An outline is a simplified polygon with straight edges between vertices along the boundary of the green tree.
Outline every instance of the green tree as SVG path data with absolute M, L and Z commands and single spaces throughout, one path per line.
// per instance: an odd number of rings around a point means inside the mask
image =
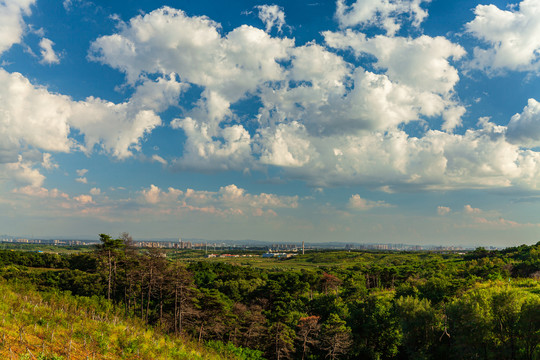
M 294 345 L 295 333 L 293 329 L 283 322 L 278 321 L 271 324 L 269 328 L 270 342 L 271 345 L 269 351 L 275 358 L 277 360 L 286 359 L 290 359 L 294 351 Z
M 529 297 L 523 304 L 521 308 L 519 320 L 517 326 L 518 333 L 521 341 L 519 347 L 524 355 L 523 357 L 527 360 L 531 360 L 535 359 L 538 352 L 538 346 L 540 343 L 540 297 L 536 295 Z
M 101 243 L 98 247 L 98 253 L 102 259 L 102 263 L 104 260 L 107 273 L 107 299 L 111 300 L 111 296 L 113 289 L 114 284 L 113 284 L 117 269 L 118 260 L 121 255 L 121 251 L 124 247 L 124 242 L 120 239 L 113 239 L 110 235 L 104 234 L 99 234 L 100 239 Z
M 403 346 L 411 358 L 416 359 L 429 359 L 433 346 L 438 339 L 440 331 L 440 320 L 439 315 L 436 310 L 432 307 L 430 301 L 426 299 L 419 299 L 411 297 L 400 297 L 396 302 L 396 307 L 403 335 Z
M 401 341 L 401 331 L 393 304 L 391 294 L 374 294 L 366 297 L 364 300 L 356 302 L 350 305 L 351 311 L 351 325 L 353 332 L 355 350 L 361 358 L 384 359 L 389 359 L 393 358 L 397 355 L 399 346 Z
M 353 343 L 352 338 L 352 333 L 351 328 L 347 326 L 345 321 L 340 318 L 337 314 L 331 314 L 326 322 L 322 325 L 321 332 L 321 340 L 322 350 L 325 351 L 327 357 L 333 360 L 339 358 L 343 355 L 347 354 Z

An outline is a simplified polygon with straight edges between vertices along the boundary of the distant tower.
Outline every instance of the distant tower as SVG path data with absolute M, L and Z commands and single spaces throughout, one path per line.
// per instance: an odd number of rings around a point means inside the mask
M 302 255 L 304 255 L 305 248 L 304 243 L 304 241 L 302 241 Z
M 183 242 L 181 238 L 179 236 L 179 245 L 180 249 L 183 249 Z

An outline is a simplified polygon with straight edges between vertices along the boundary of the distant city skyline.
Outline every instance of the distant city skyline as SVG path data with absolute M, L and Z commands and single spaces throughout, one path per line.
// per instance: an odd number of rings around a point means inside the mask
M 399 243 L 425 245 L 510 246 L 540 242 L 540 1 L 439 1 L 419 0 L 220 2 L 207 0 L 174 2 L 65 0 L 57 3 L 38 0 L 13 0 L 0 2 L 0 232 L 17 236 L 94 236 L 127 232 L 140 239 L 164 238 L 239 239 L 282 242 Z

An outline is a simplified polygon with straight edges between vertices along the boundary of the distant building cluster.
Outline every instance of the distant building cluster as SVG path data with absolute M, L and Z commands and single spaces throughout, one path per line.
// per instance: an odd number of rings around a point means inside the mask
M 67 246 L 77 246 L 90 245 L 94 245 L 98 242 L 91 240 L 69 240 L 47 239 L 38 239 L 16 238 L 2 238 L 0 241 L 2 243 L 27 244 L 40 244 L 44 245 Z
M 259 244 L 249 244 L 247 241 L 244 245 L 233 244 L 222 242 L 215 242 L 211 243 L 202 241 L 183 241 L 180 237 L 177 241 L 156 240 L 134 241 L 133 246 L 141 248 L 154 248 L 188 250 L 203 250 L 207 253 L 217 251 L 221 252 L 234 249 L 267 250 L 266 257 L 289 257 L 293 254 L 303 254 L 306 250 L 325 249 L 365 250 L 380 251 L 424 251 L 447 252 L 465 251 L 474 249 L 474 247 L 427 245 L 417 245 L 385 243 L 351 243 L 347 244 L 339 243 L 310 244 L 309 247 L 302 242 L 297 244 L 285 243 L 276 243 L 266 246 Z M 99 240 L 34 239 L 11 237 L 3 234 L 0 238 L 0 243 L 27 244 L 36 244 L 62 246 L 86 246 L 100 244 Z M 495 250 L 500 248 L 487 245 L 486 250 Z M 224 258 L 228 254 L 218 255 Z
M 457 251 L 464 250 L 464 248 L 460 246 L 424 246 L 416 245 L 398 244 L 394 244 L 388 243 L 390 244 L 346 244 L 345 247 L 346 250 L 377 250 L 400 251 L 419 251 L 423 250 L 436 251 Z
M 289 258 L 297 255 L 297 253 L 281 253 L 275 252 L 277 253 L 270 252 L 268 252 L 262 255 L 263 258 Z
M 236 258 L 243 257 L 241 258 L 250 257 L 256 257 L 259 255 L 241 254 L 209 254 L 204 257 L 211 258 Z

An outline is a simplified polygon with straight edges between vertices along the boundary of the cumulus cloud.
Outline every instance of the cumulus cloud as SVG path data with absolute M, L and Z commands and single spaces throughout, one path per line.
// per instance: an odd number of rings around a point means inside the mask
M 53 156 L 49 153 L 43 153 L 43 159 L 41 164 L 44 169 L 51 170 L 57 168 L 58 168 L 59 165 L 53 162 L 52 157 Z
M 26 25 L 22 17 L 30 15 L 31 11 L 30 8 L 35 2 L 35 0 L 4 0 L 0 2 L 0 54 L 8 50 L 13 45 L 21 42 Z
M 140 110 L 134 107 L 132 103 L 126 103 L 116 104 L 100 99 L 91 97 L 82 102 L 78 102 L 72 107 L 73 115 L 70 119 L 70 123 L 84 134 L 85 145 L 81 147 L 85 152 L 90 153 L 96 145 L 100 146 L 107 152 L 118 158 L 123 159 L 133 155 L 133 150 L 137 151 L 140 150 L 140 141 L 145 135 L 150 133 L 153 129 L 161 124 L 161 119 L 153 110 Z
M 69 195 L 57 189 L 53 189 L 49 190 L 49 189 L 43 187 L 35 186 L 28 185 L 23 187 L 13 189 L 13 193 L 20 194 L 33 197 L 46 198 L 58 198 L 69 199 Z
M 533 147 L 540 146 L 540 103 L 534 99 L 528 99 L 528 105 L 524 108 L 522 113 L 518 113 L 513 116 L 512 117 L 508 125 L 507 132 L 507 137 L 510 142 L 526 147 Z
M 437 214 L 441 216 L 444 216 L 450 213 L 451 212 L 451 208 L 450 207 L 442 206 L 438 206 L 437 209 Z
M 477 126 L 457 135 L 452 132 L 460 123 L 465 110 L 453 93 L 460 76 L 451 62 L 464 57 L 464 49 L 442 37 L 421 36 L 415 39 L 381 35 L 370 38 L 353 30 L 324 33 L 326 46 L 310 43 L 296 47 L 291 39 L 273 37 L 260 29 L 243 25 L 225 34 L 221 33 L 220 25 L 205 17 L 189 17 L 182 11 L 165 7 L 122 23 L 115 34 L 101 37 L 91 44 L 90 58 L 121 70 L 134 94 L 121 104 L 91 97 L 77 102 L 32 84 L 20 74 L 9 74 L 0 69 L 0 79 L 5 86 L 0 89 L 0 129 L 6 140 L 0 146 L 0 158 L 5 163 L 17 163 L 19 151 L 27 146 L 50 152 L 82 150 L 88 153 L 97 149 L 122 159 L 140 150 L 143 139 L 162 123 L 158 114 L 178 102 L 181 95 L 190 86 L 197 87 L 202 94 L 193 107 L 171 122 L 171 128 L 183 131 L 186 137 L 181 156 L 171 161 L 172 168 L 202 171 L 260 169 L 266 166 L 279 166 L 285 176 L 306 181 L 317 186 L 360 184 L 390 192 L 403 188 L 446 189 L 519 186 L 538 188 L 540 154 L 522 148 L 524 144 L 534 145 L 537 141 L 534 129 L 537 103 L 531 101 L 522 113 L 512 119 L 507 127 L 482 119 Z M 331 49 L 352 51 L 356 56 L 373 55 L 373 71 L 354 66 Z M 233 105 L 246 99 L 258 101 L 261 106 L 248 123 L 238 116 Z M 426 122 L 424 134 L 411 137 L 402 126 L 413 121 Z M 442 118 L 442 126 L 430 130 L 427 119 Z M 167 164 L 157 154 L 152 160 Z M 148 192 L 148 199 L 161 199 Z
M 0 180 L 11 182 L 17 185 L 29 185 L 35 187 L 40 187 L 43 183 L 46 177 L 40 173 L 38 169 L 34 168 L 35 164 L 34 162 L 25 160 L 21 155 L 19 155 L 16 162 L 0 163 Z
M 274 209 L 283 208 L 294 208 L 298 207 L 298 196 L 280 196 L 266 193 L 254 194 L 247 193 L 245 189 L 240 188 L 233 184 L 222 187 L 217 192 L 188 189 L 184 191 L 170 187 L 165 191 L 152 184 L 148 189 L 144 189 L 140 192 L 142 200 L 146 203 L 168 211 L 178 210 L 197 211 L 219 215 L 246 215 L 251 214 L 255 216 L 272 215 L 276 214 Z
M 156 204 L 161 202 L 165 202 L 174 201 L 178 199 L 178 197 L 184 194 L 184 192 L 180 190 L 169 187 L 167 191 L 163 191 L 158 187 L 152 184 L 151 184 L 150 188 L 141 190 L 141 194 L 146 202 L 152 204 Z
M 32 85 L 25 77 L 18 73 L 9 73 L 0 68 L 0 81 L 3 85 L 0 89 L 0 134 L 2 134 L 2 146 L 10 149 L 16 154 L 19 148 L 26 144 L 46 151 L 63 152 L 68 152 L 73 144 L 69 137 L 70 127 L 68 123 L 70 112 L 70 99 L 65 96 L 50 93 L 46 88 Z
M 285 16 L 284 12 L 282 8 L 276 5 L 261 5 L 256 7 L 258 10 L 258 16 L 260 20 L 264 23 L 266 28 L 266 32 L 270 32 L 273 27 L 275 26 L 278 32 L 282 32 L 282 28 L 285 24 Z
M 91 46 L 90 58 L 116 68 L 125 73 L 128 83 L 135 84 L 146 74 L 177 74 L 182 81 L 200 86 L 204 89 L 196 107 L 187 113 L 185 118 L 174 122 L 173 127 L 182 129 L 188 138 L 183 157 L 176 162 L 176 168 L 199 168 L 203 171 L 216 165 L 221 169 L 238 168 L 235 164 L 244 162 L 249 151 L 249 133 L 240 125 L 220 127 L 220 123 L 232 115 L 229 106 L 249 93 L 257 91 L 263 84 L 284 79 L 286 73 L 278 61 L 288 58 L 293 41 L 286 38 L 273 38 L 260 29 L 244 25 L 233 30 L 224 36 L 220 35 L 220 25 L 205 17 L 189 17 L 181 10 L 164 7 L 143 16 L 135 17 L 121 27 L 118 33 L 98 38 Z
M 77 202 L 83 205 L 89 204 L 93 204 L 94 202 L 92 196 L 84 194 L 78 196 L 75 196 L 73 199 Z
M 168 74 L 172 72 L 177 73 L 183 81 L 206 87 L 210 91 L 216 91 L 229 102 L 235 101 L 242 97 L 246 92 L 255 90 L 260 83 L 283 78 L 283 70 L 277 61 L 287 57 L 287 51 L 294 43 L 289 39 L 273 38 L 260 29 L 244 25 L 235 29 L 222 38 L 219 32 L 220 25 L 205 17 L 188 17 L 183 11 L 164 7 L 143 16 L 134 17 L 122 27 L 119 33 L 98 38 L 91 46 L 91 58 L 123 71 L 130 83 L 135 83 L 143 73 L 155 73 Z
M 457 103 L 453 98 L 453 90 L 459 79 L 458 71 L 450 64 L 449 59 L 458 60 L 465 54 L 465 50 L 460 46 L 451 42 L 443 37 L 431 37 L 424 35 L 414 39 L 400 37 L 376 36 L 372 38 L 366 38 L 365 34 L 348 29 L 342 33 L 328 32 L 323 33 L 326 43 L 333 48 L 342 49 L 350 49 L 359 57 L 366 53 L 376 57 L 375 68 L 385 71 L 385 78 L 380 75 L 370 75 L 381 79 L 386 79 L 386 87 L 401 88 L 401 99 L 397 104 L 399 108 L 407 108 L 401 105 L 412 105 L 412 117 L 442 115 L 446 121 L 443 129 L 450 130 L 461 124 L 461 117 L 465 112 L 465 108 Z M 408 118 L 398 119 L 399 123 Z M 379 84 L 378 88 L 385 88 Z
M 235 170 L 241 169 L 248 164 L 251 158 L 251 137 L 247 130 L 241 125 L 234 125 L 223 128 L 217 128 L 217 131 L 212 131 L 210 127 L 205 123 L 200 123 L 189 117 L 181 120 L 177 120 L 173 122 L 173 127 L 182 129 L 187 136 L 187 139 L 184 145 L 184 155 L 180 158 L 176 160 L 173 166 L 178 169 L 189 169 L 202 171 Z
M 506 70 L 527 71 L 539 72 L 540 66 L 540 36 L 540 6 L 537 0 L 523 0 L 518 6 L 507 10 L 502 10 L 494 5 L 477 5 L 474 11 L 476 19 L 466 24 L 466 31 L 473 36 L 486 43 L 487 47 L 475 47 L 474 56 L 470 64 L 471 67 L 486 71 L 491 74 Z
M 496 219 L 490 219 L 483 217 L 476 217 L 475 222 L 480 225 L 498 228 L 506 229 L 510 228 L 531 227 L 536 227 L 540 226 L 540 224 L 523 223 L 519 223 L 515 221 L 511 220 L 503 219 L 505 218 L 500 217 Z
M 41 49 L 41 58 L 40 62 L 44 64 L 59 64 L 60 60 L 58 56 L 52 47 L 55 44 L 51 40 L 46 38 L 42 38 L 39 44 L 39 45 Z
M 366 211 L 375 208 L 381 208 L 392 207 L 392 205 L 387 203 L 383 201 L 375 201 L 369 200 L 362 198 L 359 194 L 355 194 L 350 197 L 348 205 L 352 209 Z
M 418 27 L 428 15 L 427 11 L 421 7 L 422 3 L 430 2 L 427 0 L 357 0 L 351 5 L 347 5 L 345 0 L 337 0 L 336 18 L 342 28 L 358 26 L 375 26 L 383 28 L 390 35 L 394 35 L 401 27 L 404 21 L 410 22 L 413 26 Z
M 482 210 L 478 208 L 474 208 L 470 205 L 468 204 L 464 206 L 464 210 L 465 214 L 481 214 L 482 212 Z
M 26 181 L 39 186 L 45 178 L 36 168 L 38 164 L 49 170 L 56 166 L 51 161 L 51 152 L 69 152 L 80 149 L 88 154 L 95 150 L 102 151 L 119 159 L 124 159 L 133 155 L 133 151 L 139 151 L 143 138 L 162 122 L 157 113 L 164 110 L 177 101 L 178 95 L 187 88 L 175 78 L 174 74 L 153 80 L 145 79 L 137 86 L 133 95 L 128 101 L 117 104 L 97 98 L 90 97 L 83 101 L 74 101 L 68 96 L 53 93 L 43 86 L 35 85 L 19 73 L 9 73 L 0 68 L 0 137 L 0 179 L 7 181 Z M 33 159 L 26 157 L 23 161 L 21 155 L 28 149 L 46 153 Z M 87 183 L 86 178 L 80 174 L 77 181 Z M 79 135 L 82 141 L 74 140 L 74 135 Z
M 319 139 L 304 133 L 297 141 L 308 141 L 318 154 L 300 166 L 290 169 L 290 174 L 295 177 L 304 179 L 317 186 L 353 184 L 368 185 L 373 187 L 390 186 L 390 190 L 406 187 L 434 189 L 484 188 L 513 186 L 535 188 L 540 186 L 538 179 L 540 172 L 540 155 L 535 152 L 527 151 L 507 142 L 504 135 L 506 128 L 486 121 L 480 124 L 481 128 L 468 130 L 462 135 L 430 130 L 422 137 L 411 137 L 402 130 L 369 133 L 362 135 L 337 135 Z
M 79 177 L 75 179 L 76 181 L 80 183 L 87 184 L 88 182 L 86 176 L 85 178 L 85 174 L 89 171 L 86 169 L 80 169 L 76 170 L 76 172 Z
M 89 154 L 96 146 L 118 158 L 127 158 L 140 149 L 140 141 L 153 129 L 161 124 L 161 120 L 155 111 L 162 111 L 169 106 L 184 88 L 175 78 L 161 78 L 155 81 L 145 80 L 136 90 L 132 98 L 128 101 L 117 104 L 93 97 L 77 102 L 66 96 L 49 92 L 45 87 L 35 86 L 19 73 L 9 73 L 0 68 L 0 81 L 3 85 L 0 89 L 0 132 L 4 138 L 1 146 L 4 150 L 0 155 L 0 161 L 5 157 L 5 161 L 14 161 L 19 150 L 25 146 L 31 146 L 45 151 L 68 152 L 75 148 L 80 148 Z M 76 143 L 70 135 L 72 131 L 78 131 L 84 139 L 84 144 Z
M 466 225 L 460 225 L 465 227 L 482 228 L 487 227 L 501 229 L 521 228 L 532 227 L 539 227 L 540 224 L 523 223 L 503 218 L 498 211 L 486 211 L 479 208 L 475 208 L 468 204 L 463 207 L 463 213 L 467 221 Z
M 261 130 L 260 135 L 261 135 L 260 144 L 262 148 L 262 152 L 260 158 L 261 163 L 285 167 L 297 167 L 306 165 L 312 159 L 315 154 L 315 150 L 307 138 L 305 127 L 299 123 L 293 122 L 289 124 L 279 124 L 274 130 L 268 129 Z

